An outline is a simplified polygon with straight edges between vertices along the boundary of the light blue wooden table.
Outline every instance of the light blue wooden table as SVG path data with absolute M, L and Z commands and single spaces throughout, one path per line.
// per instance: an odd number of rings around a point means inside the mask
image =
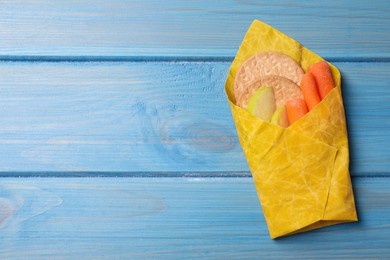
M 28 0 L 23 2 L 9 1 L 0 4 L 0 259 L 189 259 L 330 258 L 390 258 L 390 1 L 384 1 L 185 1 L 72 1 Z M 259 19 L 281 30 L 339 67 L 342 74 L 344 99 L 350 140 L 351 163 L 350 168 L 360 222 L 334 226 L 275 240 L 270 239 L 246 161 L 241 150 L 223 88 L 228 69 L 246 31 L 253 19 Z

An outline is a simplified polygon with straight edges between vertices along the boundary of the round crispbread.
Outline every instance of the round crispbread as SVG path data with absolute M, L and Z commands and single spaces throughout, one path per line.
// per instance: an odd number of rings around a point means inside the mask
M 248 102 L 251 97 L 254 93 L 258 89 L 265 86 L 269 86 L 273 88 L 274 92 L 276 108 L 277 107 L 282 104 L 285 104 L 287 100 L 300 98 L 303 99 L 303 95 L 301 90 L 299 86 L 292 81 L 288 79 L 282 77 L 276 76 L 267 76 L 260 78 L 250 84 L 246 87 L 245 92 L 241 92 L 241 104 L 236 104 L 243 108 L 247 109 Z
M 240 67 L 235 77 L 234 88 L 234 94 L 238 105 L 244 101 L 240 100 L 245 96 L 243 93 L 246 93 L 246 89 L 248 85 L 260 78 L 267 76 L 273 75 L 286 78 L 292 81 L 296 84 L 299 85 L 304 72 L 297 62 L 289 56 L 285 54 L 278 52 L 262 52 L 252 56 L 245 61 Z

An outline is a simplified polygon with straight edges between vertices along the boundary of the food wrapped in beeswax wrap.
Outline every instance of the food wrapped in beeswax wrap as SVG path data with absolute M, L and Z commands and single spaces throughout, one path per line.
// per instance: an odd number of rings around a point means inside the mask
M 330 64 L 335 86 L 325 98 L 307 114 L 287 128 L 272 124 L 253 116 L 242 108 L 236 105 L 233 90 L 235 76 L 241 64 L 248 58 L 257 53 L 267 51 L 274 51 L 286 54 L 293 58 L 306 72 L 309 66 L 324 59 L 304 47 L 296 41 L 270 26 L 259 21 L 255 20 L 248 31 L 231 66 L 225 88 L 241 145 L 249 165 L 263 210 L 271 237 L 275 238 L 326 226 L 346 222 L 357 221 L 357 217 L 349 171 L 349 156 L 347 130 L 341 93 L 341 84 L 340 73 L 337 68 Z

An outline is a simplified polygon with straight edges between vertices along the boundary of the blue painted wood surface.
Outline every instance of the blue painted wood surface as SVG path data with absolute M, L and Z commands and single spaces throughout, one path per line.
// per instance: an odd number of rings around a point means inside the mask
M 204 171 L 213 173 L 224 172 L 250 172 L 237 138 L 236 132 L 223 88 L 230 62 L 69 62 L 43 62 L 37 63 L 5 62 L 0 64 L 0 109 L 0 171 L 17 176 L 19 171 L 47 171 L 78 172 L 82 171 L 131 172 L 179 172 Z M 343 77 L 343 90 L 348 122 L 351 152 L 351 173 L 355 176 L 387 175 L 390 164 L 390 148 L 382 143 L 390 138 L 390 91 L 388 87 L 390 80 L 390 63 L 335 63 L 341 70 Z
M 0 4 L 0 259 L 154 259 L 202 258 L 211 259 L 288 259 L 387 258 L 390 254 L 390 150 L 389 146 L 390 134 L 390 1 L 365 1 L 245 1 L 100 1 L 28 0 L 21 2 L 8 1 Z M 223 90 L 224 81 L 230 64 L 252 19 L 259 19 L 274 26 L 332 62 L 341 69 L 351 151 L 351 171 L 360 222 L 334 226 L 276 240 L 270 239 L 253 184 L 248 169 L 238 141 Z M 128 176 L 123 178 L 97 178 L 100 176 Z M 58 178 L 37 178 L 31 176 L 49 176 Z M 5 178 L 23 176 L 28 178 Z
M 252 179 L 247 178 L 44 178 L 10 179 L 2 179 L 0 185 L 0 203 L 8 208 L 0 222 L 0 259 L 181 259 L 185 258 L 220 259 L 249 259 L 270 258 L 279 259 L 294 258 L 299 259 L 376 258 L 385 258 L 390 255 L 389 238 L 390 195 L 388 178 L 353 178 L 360 221 L 356 223 L 342 224 L 276 240 L 270 240 Z
M 390 2 L 381 0 L 368 1 L 364 0 L 346 1 L 331 0 L 325 1 L 313 1 L 301 0 L 292 2 L 283 0 L 239 1 L 226 0 L 216 1 L 179 1 L 175 0 L 131 1 L 117 0 L 105 1 L 101 0 L 87 1 L 62 0 L 50 1 L 27 0 L 22 2 L 9 1 L 1 4 L 0 13 L 0 55 L 48 55 L 71 56 L 184 56 L 233 57 L 248 27 L 254 19 L 259 19 L 272 25 L 301 42 L 307 47 L 328 58 L 347 59 L 389 59 L 390 30 L 389 25 Z

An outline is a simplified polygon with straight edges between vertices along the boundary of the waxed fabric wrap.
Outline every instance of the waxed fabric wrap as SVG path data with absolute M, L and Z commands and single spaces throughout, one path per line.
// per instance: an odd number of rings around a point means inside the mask
M 324 59 L 304 47 L 298 42 L 265 23 L 255 20 L 248 30 L 235 58 L 231 66 L 226 82 L 225 89 L 236 127 L 241 146 L 248 162 L 269 230 L 270 236 L 273 238 L 344 222 L 357 221 L 357 217 L 349 171 L 349 157 L 348 140 L 344 109 L 341 92 L 341 75 L 337 68 L 330 64 L 335 84 L 335 88 L 315 107 L 304 116 L 287 128 L 271 124 L 251 115 L 245 110 L 235 105 L 233 86 L 236 73 L 243 62 L 254 54 L 265 51 L 275 51 L 284 53 L 292 57 L 306 72 L 309 66 Z

